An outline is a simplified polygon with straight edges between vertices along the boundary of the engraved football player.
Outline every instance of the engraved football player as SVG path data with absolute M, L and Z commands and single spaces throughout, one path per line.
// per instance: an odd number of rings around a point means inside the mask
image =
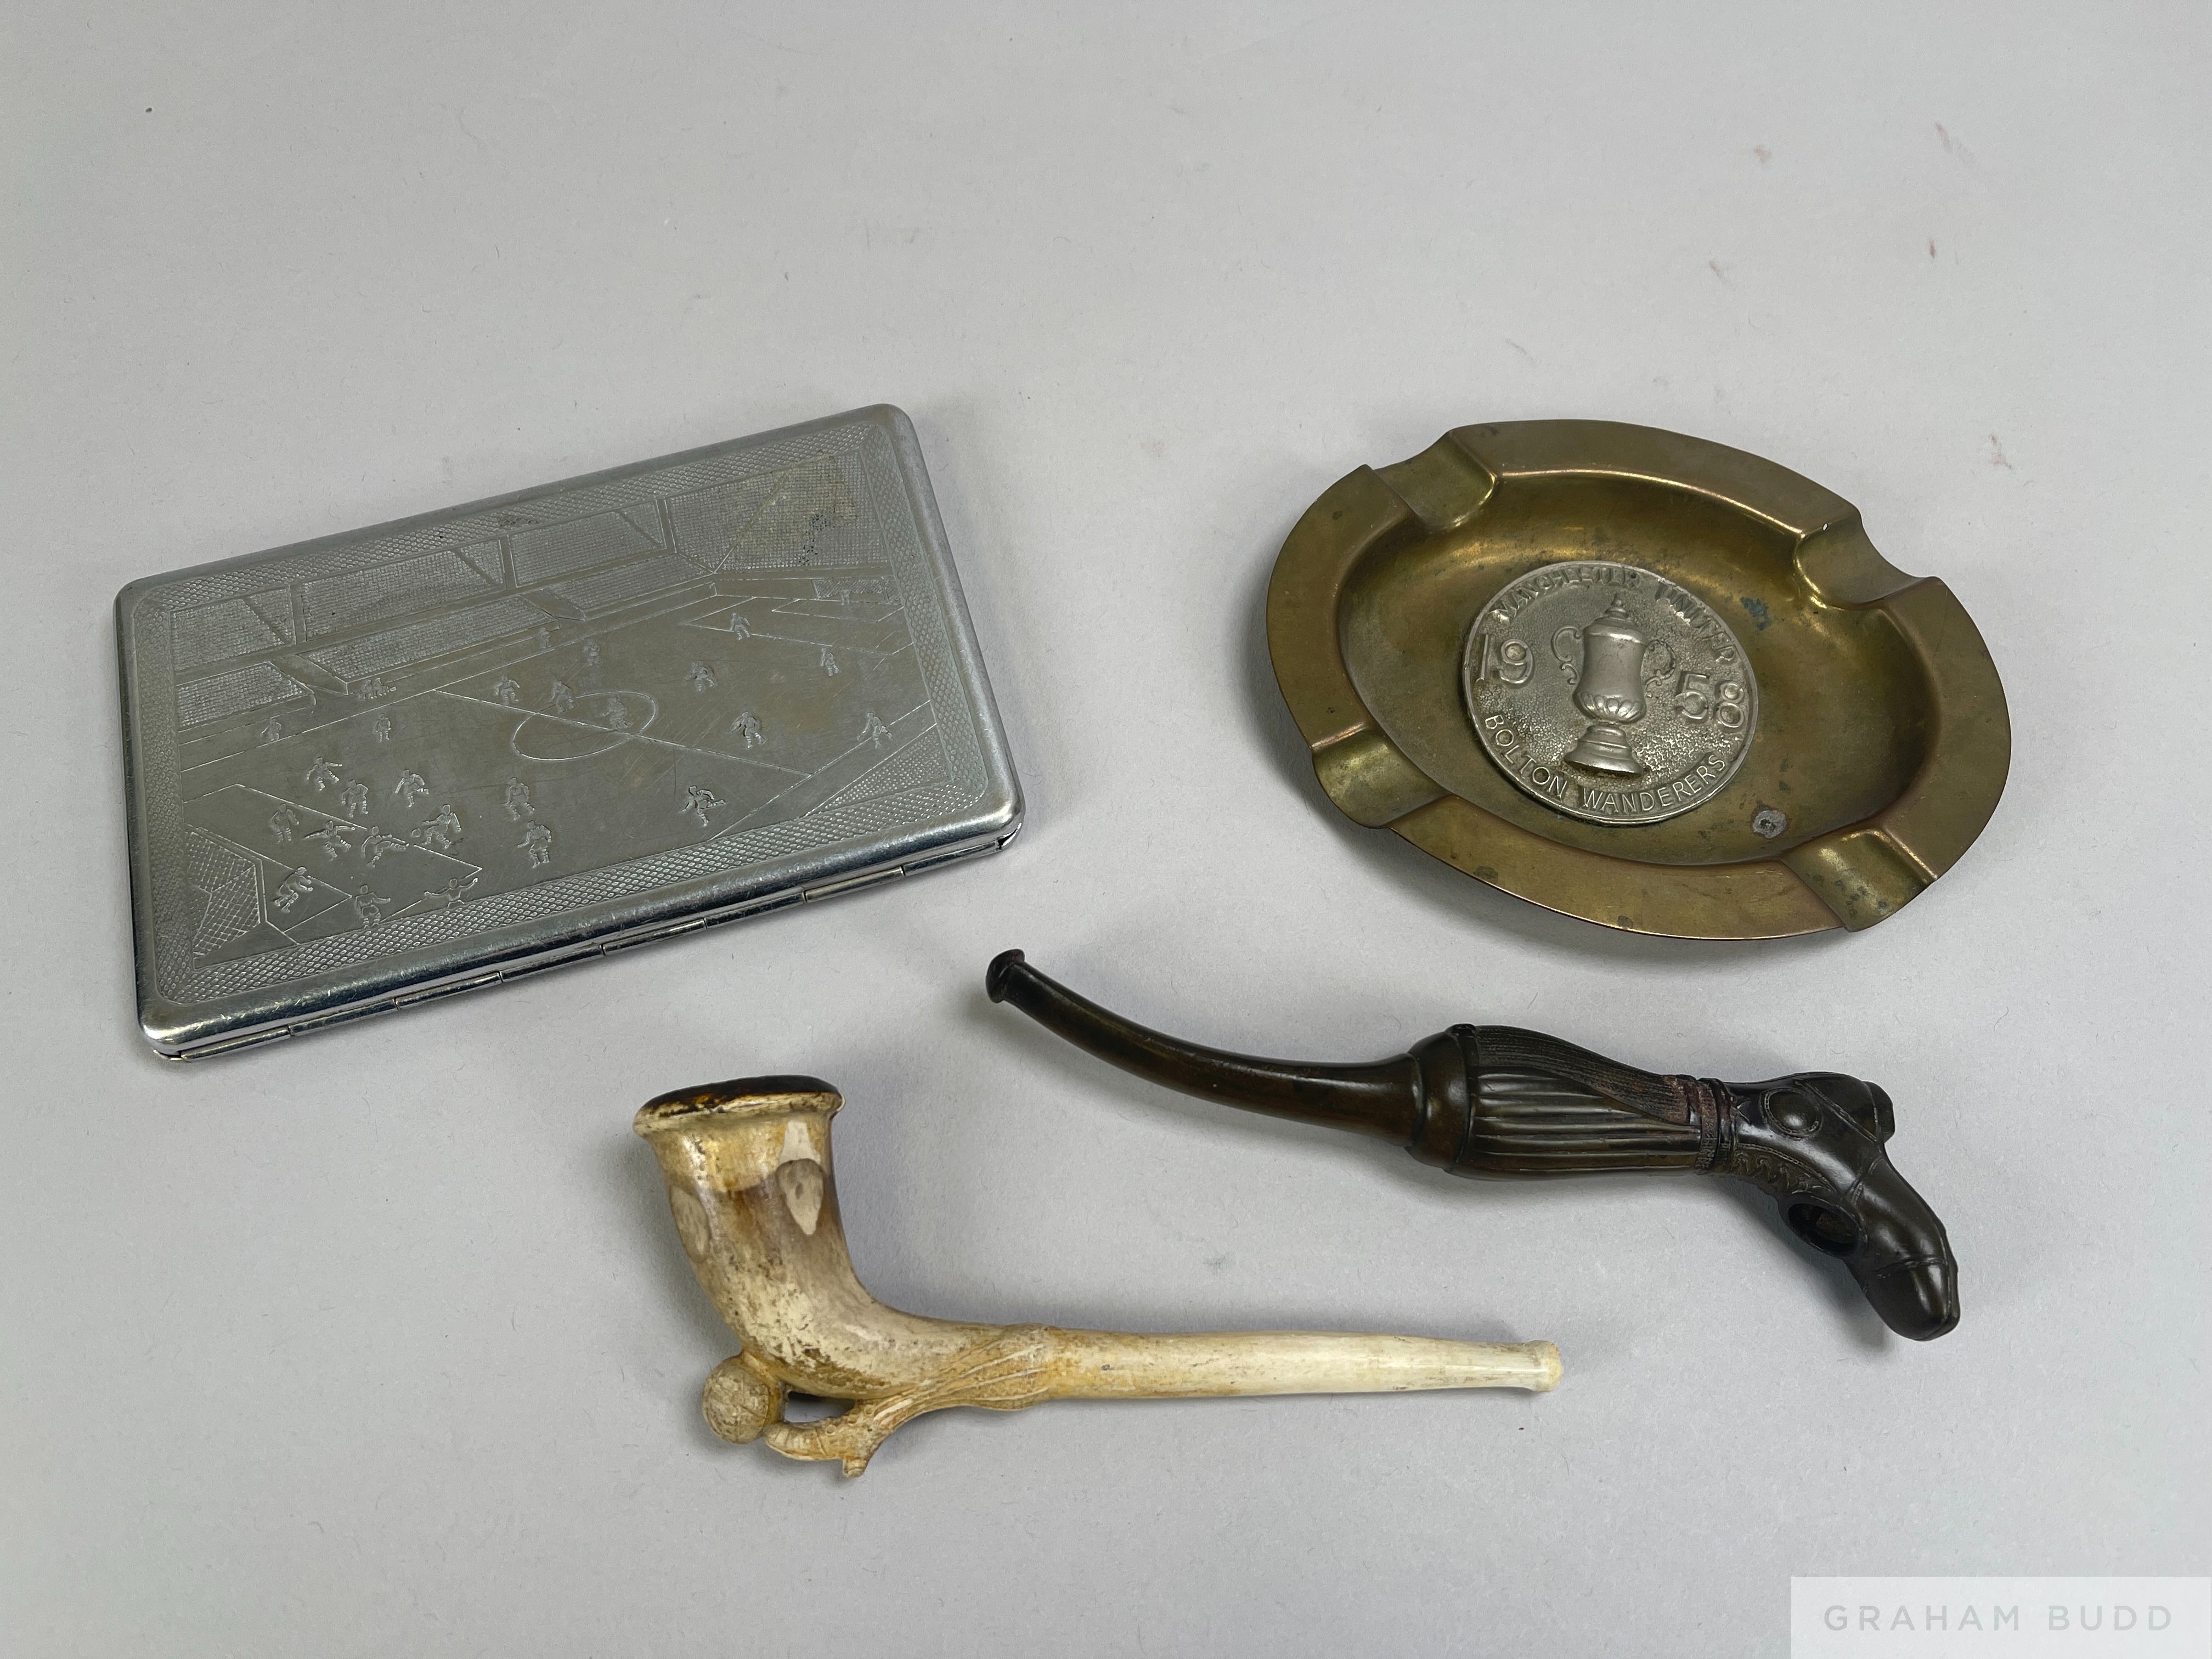
M 472 873 L 464 877 L 454 877 L 441 889 L 434 891 L 425 890 L 422 897 L 435 908 L 448 908 L 463 902 L 478 883 L 479 875 Z
M 404 850 L 408 844 L 405 841 L 383 832 L 377 826 L 371 826 L 360 850 L 368 866 L 373 869 L 378 866 L 386 853 Z
M 410 835 L 410 839 L 424 848 L 447 851 L 463 833 L 459 818 L 451 803 L 442 805 L 438 816 L 418 826 Z
M 278 887 L 271 898 L 272 908 L 282 913 L 289 914 L 302 896 L 313 890 L 317 885 L 303 866 L 295 868 Z
M 708 827 L 708 813 L 724 806 L 727 804 L 711 789 L 702 786 L 687 787 L 684 801 L 678 811 L 682 815 L 694 816 L 702 828 Z

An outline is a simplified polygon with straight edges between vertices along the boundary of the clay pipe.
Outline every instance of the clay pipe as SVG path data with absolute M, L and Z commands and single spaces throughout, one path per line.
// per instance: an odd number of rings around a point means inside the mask
M 1559 1352 L 1549 1341 L 1504 1344 L 1336 1333 L 1276 1332 L 1142 1334 L 948 1321 L 910 1315 L 878 1302 L 856 1279 L 845 1243 L 830 1161 L 830 1126 L 842 1097 L 827 1084 L 808 1077 L 762 1077 L 675 1091 L 647 1103 L 634 1123 L 657 1156 L 679 1236 L 698 1279 L 743 1346 L 709 1376 L 701 1403 L 710 1428 L 732 1443 L 762 1439 L 787 1457 L 840 1461 L 847 1475 L 859 1475 L 887 1435 L 920 1413 L 959 1405 L 1010 1411 L 1055 1398 L 1112 1399 L 1376 1392 L 1506 1387 L 1548 1391 L 1559 1379 Z M 791 1391 L 853 1403 L 830 1418 L 790 1422 L 783 1411 Z
M 1890 1163 L 1886 1146 L 1895 1129 L 1892 1102 L 1881 1087 L 1844 1074 L 1816 1071 L 1745 1085 L 1639 1071 L 1547 1036 L 1509 1027 L 1455 1026 L 1397 1057 L 1356 1066 L 1263 1060 L 1192 1045 L 1133 1023 L 1065 988 L 1009 950 L 989 965 L 987 990 L 1079 1047 L 1149 1080 L 1241 1108 L 1382 1137 L 1451 1174 L 1480 1178 L 1536 1178 L 1626 1170 L 1707 1174 L 1749 1184 L 1772 1200 L 1787 1229 L 1815 1250 L 1842 1261 L 1881 1319 L 1899 1335 L 1925 1341 L 1949 1332 L 1958 1322 L 1957 1268 L 1942 1223 Z

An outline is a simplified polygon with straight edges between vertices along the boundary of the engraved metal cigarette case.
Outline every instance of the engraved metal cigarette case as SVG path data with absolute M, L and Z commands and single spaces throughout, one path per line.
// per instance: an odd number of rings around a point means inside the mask
M 1004 846 L 1020 826 L 1021 797 L 911 424 L 898 410 L 879 406 L 452 509 L 132 583 L 117 600 L 140 1022 L 158 1051 L 179 1058 L 227 1051 L 929 868 Z
M 1874 550 L 1852 506 L 1811 481 L 1759 458 L 1691 437 L 1607 422 L 1542 421 L 1460 428 L 1407 462 L 1354 471 L 1327 491 L 1294 527 L 1274 567 L 1267 607 L 1274 672 L 1328 794 L 1354 821 L 1385 827 L 1480 880 L 1561 913 L 1630 931 L 1699 939 L 1765 938 L 1875 925 L 1955 864 L 1994 812 L 2009 766 L 2010 732 L 2002 688 L 1980 634 L 1942 581 L 1905 575 Z

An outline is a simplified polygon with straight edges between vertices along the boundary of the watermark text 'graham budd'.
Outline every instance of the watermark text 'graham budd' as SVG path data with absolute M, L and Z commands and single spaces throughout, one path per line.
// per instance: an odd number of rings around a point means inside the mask
M 2212 1652 L 2212 1577 L 1797 1577 L 1791 1580 L 1791 1659 L 1877 1659 L 1905 1653 L 1924 1659 L 2041 1659 L 2047 1656 L 2127 1656 L 2129 1659 L 2153 1659 Z

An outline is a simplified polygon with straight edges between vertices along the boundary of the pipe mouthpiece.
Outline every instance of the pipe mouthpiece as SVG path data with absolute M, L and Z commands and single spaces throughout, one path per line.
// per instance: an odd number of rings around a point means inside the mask
M 987 970 L 985 983 L 987 993 L 993 1003 L 1000 1003 L 1008 1000 L 1009 981 L 1015 971 L 1025 966 L 1025 954 L 1021 949 L 1010 949 L 1000 953 L 992 960 Z

